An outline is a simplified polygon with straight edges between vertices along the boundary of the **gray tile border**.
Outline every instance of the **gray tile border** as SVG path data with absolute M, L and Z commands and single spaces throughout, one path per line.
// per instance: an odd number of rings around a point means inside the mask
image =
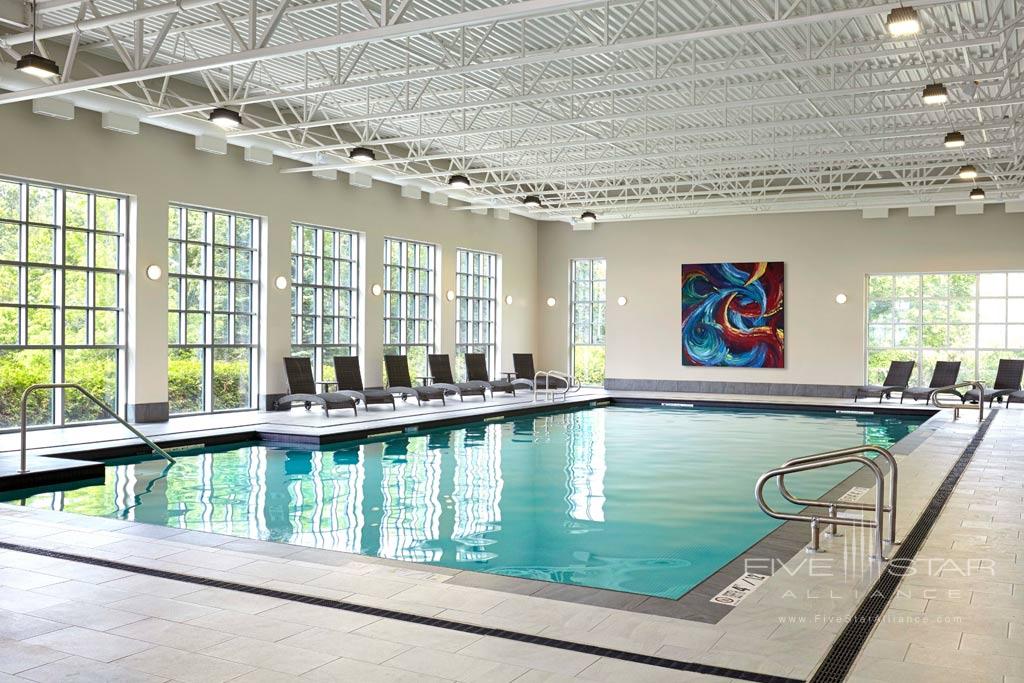
M 654 391 L 680 393 L 768 395 L 769 396 L 800 396 L 822 398 L 854 398 L 857 387 L 852 385 L 837 385 L 771 382 L 748 382 L 693 380 L 668 380 L 617 378 L 606 378 L 604 386 L 607 390 L 636 391 Z
M 166 422 L 170 419 L 168 402 L 154 402 L 152 403 L 130 403 L 126 405 L 127 421 L 135 423 L 147 423 Z

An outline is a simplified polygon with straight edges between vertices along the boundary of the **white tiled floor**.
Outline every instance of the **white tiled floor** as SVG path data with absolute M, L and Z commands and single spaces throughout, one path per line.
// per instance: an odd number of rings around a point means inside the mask
M 0 680 L 202 681 L 377 680 L 397 681 L 708 681 L 712 678 L 560 650 L 200 586 L 10 551 L 0 551 Z M 449 575 L 339 553 L 0 505 L 0 539 L 178 572 L 233 581 L 667 657 L 800 678 L 811 674 L 876 574 L 851 534 L 827 542 L 824 570 L 797 556 L 716 626 L 445 583 Z M 960 623 L 880 625 L 858 663 L 855 676 L 863 681 L 928 680 L 1009 681 L 1023 675 L 1024 569 L 1019 563 L 1024 495 L 1019 458 L 1024 450 L 1023 411 L 1001 411 L 924 550 L 944 559 L 995 558 L 996 575 L 958 577 L 950 567 L 907 585 L 959 589 L 959 594 L 912 593 L 893 602 L 889 615 L 960 616 Z M 977 427 L 968 417 L 955 424 L 943 417 L 938 430 L 908 456 L 901 457 L 900 533 L 905 533 Z

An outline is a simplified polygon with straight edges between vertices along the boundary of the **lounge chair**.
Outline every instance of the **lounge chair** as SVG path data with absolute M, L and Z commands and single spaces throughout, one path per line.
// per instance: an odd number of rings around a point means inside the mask
M 314 403 L 323 406 L 325 415 L 329 416 L 329 410 L 333 408 L 351 408 L 357 415 L 356 399 L 346 394 L 334 392 L 317 392 L 312 367 L 311 359 L 307 357 L 285 357 L 284 362 L 290 393 L 274 401 L 274 408 L 296 402 L 302 402 L 308 411 Z
M 415 395 L 419 406 L 424 401 L 439 400 L 445 405 L 445 392 L 441 387 L 426 386 L 414 387 L 410 375 L 407 357 L 403 355 L 385 355 L 385 367 L 388 378 L 388 391 L 393 394 L 397 394 L 402 396 Z
M 1006 397 L 1006 404 L 1008 408 L 1011 402 L 1017 402 L 1024 403 L 1024 391 L 1017 391 L 1010 394 Z
M 960 361 L 937 361 L 933 373 L 931 381 L 928 387 L 912 387 L 904 389 L 901 394 L 900 402 L 903 403 L 904 399 L 909 397 L 915 400 L 928 400 L 935 389 L 943 387 L 955 385 L 958 379 L 961 363 Z M 954 394 L 959 398 L 963 398 L 961 394 L 953 389 L 943 393 Z
M 915 361 L 892 361 L 882 385 L 867 385 L 857 388 L 855 395 L 855 402 L 862 397 L 871 397 L 878 396 L 880 404 L 883 398 L 890 398 L 893 391 L 901 391 L 907 388 L 915 365 Z
M 486 355 L 482 353 L 467 353 L 464 355 L 467 373 L 467 380 L 470 382 L 479 382 L 490 389 L 492 397 L 495 391 L 506 393 L 510 393 L 515 397 L 515 386 L 512 382 L 504 380 L 490 380 L 487 368 Z
M 560 377 L 544 377 L 539 380 L 540 386 L 535 388 L 534 383 L 536 372 L 534 364 L 533 355 L 529 353 L 513 353 L 513 363 L 516 379 L 512 382 L 518 386 L 524 386 L 534 391 L 536 388 L 545 389 L 551 388 L 556 389 L 567 388 L 567 382 Z
M 457 394 L 464 401 L 465 396 L 479 395 L 486 401 L 486 385 L 479 382 L 473 382 L 455 383 L 453 376 L 449 356 L 445 354 L 428 354 L 428 361 L 433 387 L 439 387 L 448 392 Z
M 352 356 L 335 356 L 333 360 L 338 388 L 338 392 L 344 393 L 363 402 L 364 406 L 376 404 L 390 404 L 392 408 L 396 409 L 394 393 L 380 389 L 366 389 L 363 385 L 358 357 Z
M 981 400 L 989 400 L 990 407 L 997 398 L 1001 401 L 1003 397 L 1008 397 L 1017 392 L 1021 391 L 1021 383 L 1024 376 L 1024 359 L 1000 359 L 994 384 L 992 388 L 985 388 Z M 963 402 L 975 402 L 979 400 L 978 391 L 972 388 L 963 395 Z

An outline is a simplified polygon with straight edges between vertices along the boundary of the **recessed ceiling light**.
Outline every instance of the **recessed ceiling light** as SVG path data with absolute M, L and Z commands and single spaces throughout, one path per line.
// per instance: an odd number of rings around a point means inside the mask
M 958 172 L 959 178 L 966 180 L 972 180 L 978 177 L 978 172 L 975 166 L 970 164 L 961 166 Z
M 948 89 L 941 83 L 933 83 L 926 86 L 922 93 L 922 98 L 925 103 L 937 105 L 945 104 L 948 100 Z
M 349 156 L 350 160 L 354 161 L 367 162 L 375 161 L 375 152 L 372 150 L 365 147 L 355 147 L 350 151 Z
M 54 61 L 31 52 L 19 58 L 16 64 L 16 70 L 38 78 L 46 78 L 59 76 L 60 72 L 58 65 Z
M 912 7 L 902 7 L 894 8 L 888 15 L 885 22 L 887 30 L 892 37 L 896 38 L 905 36 L 914 35 L 920 32 L 921 27 L 917 11 Z
M 970 195 L 970 199 L 975 200 L 981 200 L 985 199 L 986 195 L 985 191 L 981 187 L 976 187 L 971 190 Z
M 540 208 L 542 206 L 542 202 L 539 196 L 535 195 L 527 195 L 523 200 L 523 204 L 527 206 Z
M 581 215 L 580 220 L 588 223 L 592 223 L 597 221 L 597 215 L 592 211 L 584 211 Z
M 964 135 L 958 131 L 953 131 L 945 135 L 944 142 L 944 146 L 948 148 L 959 148 L 965 146 L 966 142 Z
M 470 181 L 467 176 L 457 174 L 451 176 L 448 182 L 448 185 L 453 188 L 462 189 L 470 187 Z
M 219 127 L 225 130 L 237 128 L 242 124 L 241 114 L 232 110 L 224 108 L 214 108 L 209 116 L 209 120 Z

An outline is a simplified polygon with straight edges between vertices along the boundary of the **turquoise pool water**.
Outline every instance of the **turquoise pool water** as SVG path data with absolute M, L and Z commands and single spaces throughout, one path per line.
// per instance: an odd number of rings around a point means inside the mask
M 176 466 L 153 460 L 109 466 L 104 483 L 72 489 L 4 495 L 9 502 L 81 513 L 485 572 L 672 598 L 678 598 L 780 524 L 761 513 L 752 498 L 753 483 L 762 472 L 794 456 L 863 443 L 889 446 L 922 423 L 920 417 L 722 409 L 613 406 L 523 417 L 311 449 L 242 443 L 179 456 Z M 819 497 L 853 470 L 838 468 L 791 476 L 791 489 L 800 496 Z

